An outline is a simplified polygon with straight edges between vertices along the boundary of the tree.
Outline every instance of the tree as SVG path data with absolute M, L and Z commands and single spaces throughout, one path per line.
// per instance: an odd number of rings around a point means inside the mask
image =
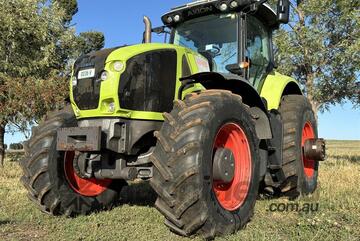
M 79 34 L 78 39 L 78 49 L 81 53 L 85 53 L 86 54 L 94 50 L 95 49 L 101 49 L 104 45 L 105 40 L 103 34 L 95 31 L 91 31 L 89 32 L 84 32 Z
M 310 102 L 315 113 L 321 110 L 326 110 L 332 105 L 338 103 L 342 103 L 347 99 L 351 101 L 357 106 L 360 104 L 360 95 L 358 81 L 360 66 L 360 13 L 359 15 L 360 2 L 356 0 L 305 0 L 301 2 L 297 1 L 292 3 L 291 18 L 291 22 L 277 31 L 275 38 L 276 46 L 278 50 L 278 54 L 279 72 L 292 76 L 301 83 Z
M 77 0 L 52 0 L 53 3 L 57 3 L 59 6 L 60 7 L 65 10 L 65 12 L 63 18 L 63 23 L 66 25 L 70 24 L 71 21 L 73 17 L 78 11 L 78 7 Z
M 3 163 L 4 153 L 4 133 L 7 125 L 12 124 L 22 129 L 27 127 L 29 123 L 39 120 L 48 111 L 62 105 L 63 101 L 68 94 L 68 83 L 71 62 L 82 53 L 102 48 L 104 42 L 102 34 L 96 32 L 92 35 L 96 36 L 83 44 L 84 35 L 76 36 L 75 31 L 70 25 L 71 18 L 77 11 L 77 0 L 54 0 L 50 2 L 45 0 L 8 0 L 0 2 L 0 122 L 0 162 Z

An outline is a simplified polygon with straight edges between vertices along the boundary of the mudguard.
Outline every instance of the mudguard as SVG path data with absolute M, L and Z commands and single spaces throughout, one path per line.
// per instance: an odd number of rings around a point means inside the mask
M 266 99 L 267 105 L 268 110 L 278 109 L 280 105 L 281 99 L 284 95 L 294 94 L 303 95 L 300 87 L 296 81 L 290 77 L 286 76 L 274 71 L 268 75 L 260 91 L 260 96 Z
M 272 139 L 272 134 L 269 120 L 266 114 L 267 113 L 267 109 L 259 94 L 258 93 L 249 82 L 243 79 L 238 76 L 230 74 L 222 74 L 214 72 L 202 72 L 187 77 L 181 78 L 182 85 L 179 90 L 178 94 L 180 99 L 182 96 L 182 92 L 189 86 L 199 83 L 206 89 L 215 89 L 228 90 L 233 93 L 241 96 L 244 104 L 248 105 L 253 116 L 255 116 L 256 124 L 257 135 L 259 139 Z
M 183 96 L 182 95 L 182 91 L 188 86 L 197 83 L 199 83 L 207 89 L 219 89 L 232 91 L 235 94 L 242 96 L 243 102 L 251 107 L 257 106 L 265 112 L 267 112 L 265 105 L 262 100 L 256 89 L 246 80 L 236 75 L 230 74 L 224 74 L 213 72 L 202 72 L 189 76 L 180 79 L 182 85 L 179 91 L 179 97 Z

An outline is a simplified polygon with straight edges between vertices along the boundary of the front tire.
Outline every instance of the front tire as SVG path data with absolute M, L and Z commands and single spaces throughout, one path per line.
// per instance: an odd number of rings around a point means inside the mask
M 154 175 L 151 181 L 151 185 L 158 195 L 155 206 L 166 218 L 165 224 L 173 231 L 181 235 L 186 236 L 197 234 L 207 238 L 233 233 L 242 228 L 248 223 L 252 216 L 258 192 L 260 173 L 260 160 L 258 147 L 259 143 L 255 133 L 254 121 L 247 106 L 242 103 L 240 96 L 234 95 L 230 92 L 219 90 L 211 90 L 187 96 L 184 101 L 177 101 L 173 110 L 170 114 L 164 114 L 165 121 L 161 130 L 155 134 L 158 139 L 158 143 L 151 157 L 154 167 Z M 213 179 L 213 167 L 214 151 L 222 146 L 231 150 L 235 158 L 234 177 L 230 184 L 223 184 Z
M 125 182 L 100 181 L 93 179 L 83 179 L 77 176 L 72 166 L 73 153 L 69 152 L 57 152 L 56 147 L 57 129 L 64 127 L 73 127 L 77 125 L 76 120 L 70 107 L 67 107 L 61 111 L 50 113 L 43 123 L 33 129 L 31 139 L 25 143 L 24 148 L 26 153 L 20 164 L 23 170 L 23 174 L 21 181 L 28 191 L 28 196 L 38 207 L 43 212 L 53 215 L 64 215 L 69 216 L 84 215 L 94 211 L 109 208 L 117 201 L 119 192 Z

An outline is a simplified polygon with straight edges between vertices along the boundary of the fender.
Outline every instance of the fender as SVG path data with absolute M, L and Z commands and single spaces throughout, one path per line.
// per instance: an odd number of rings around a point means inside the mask
M 277 72 L 271 72 L 267 77 L 262 87 L 260 92 L 260 96 L 266 99 L 267 105 L 268 110 L 278 109 L 280 105 L 281 99 L 284 95 L 288 95 L 292 94 L 299 95 L 303 95 L 303 94 L 299 85 L 293 78 L 283 75 Z
M 206 89 L 215 89 L 228 90 L 235 94 L 239 95 L 243 98 L 243 103 L 249 106 L 251 114 L 254 116 L 256 124 L 256 129 L 257 135 L 259 139 L 272 139 L 272 134 L 269 120 L 267 116 L 267 109 L 264 103 L 255 88 L 249 84 L 249 82 L 244 79 L 238 78 L 240 77 L 235 75 L 229 74 L 222 74 L 214 72 L 201 72 L 187 77 L 181 78 L 182 85 L 179 90 L 178 96 L 181 100 L 183 90 L 190 85 L 194 84 L 199 83 Z

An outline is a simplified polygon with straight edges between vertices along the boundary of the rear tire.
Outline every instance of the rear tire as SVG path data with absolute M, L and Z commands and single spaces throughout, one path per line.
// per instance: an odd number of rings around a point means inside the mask
M 154 167 L 154 175 L 151 181 L 151 185 L 158 195 L 155 206 L 166 218 L 165 224 L 175 233 L 185 236 L 197 234 L 207 238 L 233 233 L 242 228 L 249 222 L 252 216 L 258 192 L 260 173 L 259 141 L 256 136 L 254 122 L 247 106 L 242 103 L 240 96 L 234 95 L 230 92 L 219 90 L 213 90 L 187 96 L 183 101 L 176 101 L 173 112 L 164 114 L 165 121 L 161 130 L 155 134 L 158 139 L 158 143 L 151 157 Z M 238 134 L 243 133 L 243 140 L 236 139 L 234 134 L 229 134 L 231 140 L 240 141 L 240 146 L 245 147 L 249 160 L 249 170 L 244 172 L 250 175 L 247 182 L 238 182 L 234 187 L 236 176 L 231 183 L 231 188 L 236 188 L 230 201 L 235 203 L 228 205 L 220 197 L 213 181 L 213 156 L 216 145 L 214 141 L 222 130 L 226 130 L 230 125 L 238 129 Z M 237 156 L 246 155 L 246 153 L 233 154 Z M 238 168 L 235 160 L 235 170 L 243 170 Z
M 80 214 L 84 215 L 94 211 L 109 208 L 118 200 L 118 195 L 122 186 L 125 185 L 125 182 L 113 182 L 97 193 L 86 196 L 82 195 L 73 188 L 66 174 L 64 152 L 57 152 L 56 147 L 57 129 L 64 127 L 73 127 L 77 125 L 76 120 L 70 107 L 67 107 L 60 111 L 49 114 L 43 123 L 33 129 L 31 139 L 25 143 L 24 148 L 26 153 L 20 164 L 23 170 L 23 174 L 21 181 L 28 191 L 28 197 L 44 212 L 53 215 L 60 215 L 75 216 Z
M 279 111 L 282 117 L 284 130 L 283 149 L 283 168 L 286 180 L 280 187 L 281 192 L 294 199 L 300 195 L 307 195 L 312 193 L 316 190 L 317 186 L 318 172 L 319 162 L 312 160 L 305 160 L 303 153 L 303 147 L 306 139 L 318 137 L 316 120 L 309 101 L 306 97 L 298 95 L 289 95 L 283 97 Z

